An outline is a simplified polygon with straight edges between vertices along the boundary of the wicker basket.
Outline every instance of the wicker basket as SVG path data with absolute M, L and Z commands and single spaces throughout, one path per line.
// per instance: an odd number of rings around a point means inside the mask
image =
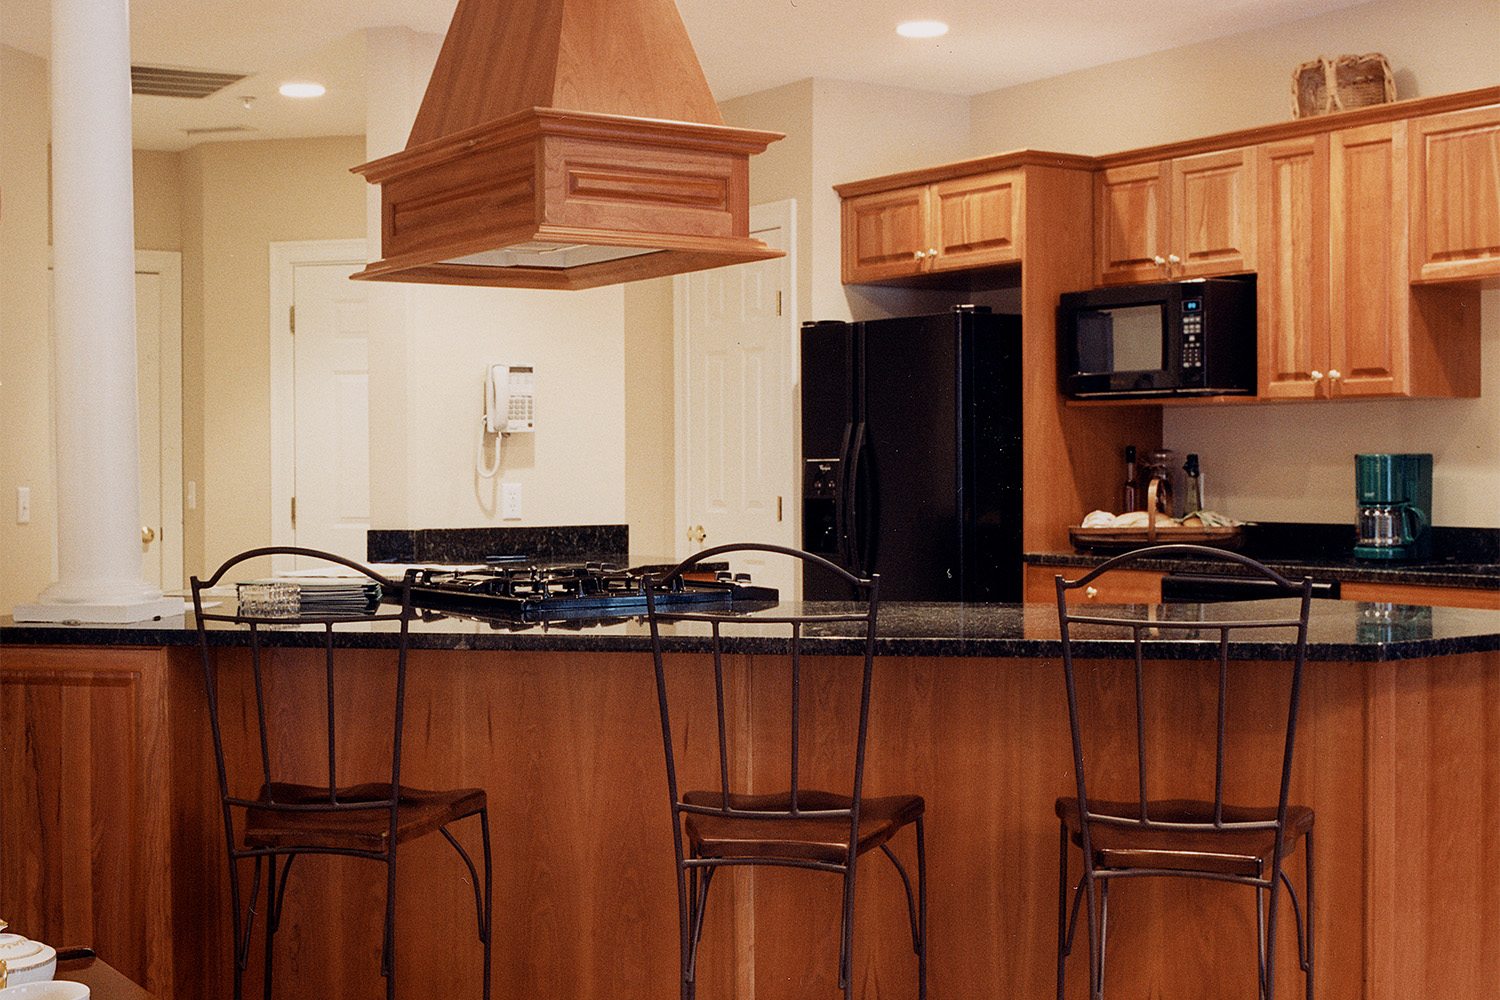
M 1300 64 L 1294 74 L 1292 84 L 1292 100 L 1294 116 L 1300 118 L 1394 101 L 1396 94 L 1394 78 L 1386 57 L 1378 53 L 1362 55 L 1342 55 L 1332 60 L 1323 57 Z

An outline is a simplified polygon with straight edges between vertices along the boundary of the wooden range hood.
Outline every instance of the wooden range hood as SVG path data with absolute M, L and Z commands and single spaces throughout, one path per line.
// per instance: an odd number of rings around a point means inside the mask
M 586 288 L 783 256 L 748 234 L 748 159 L 782 134 L 725 127 L 673 0 L 459 0 L 404 151 L 353 168 L 382 190 L 382 258 L 353 277 L 372 280 L 541 288 Z

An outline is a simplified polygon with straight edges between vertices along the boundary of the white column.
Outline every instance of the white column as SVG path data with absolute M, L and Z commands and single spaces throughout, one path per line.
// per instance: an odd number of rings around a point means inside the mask
M 54 413 L 57 489 L 59 579 L 32 604 L 15 608 L 16 621 L 124 623 L 183 613 L 183 599 L 168 599 L 143 577 L 139 482 L 128 0 L 53 0 L 51 58 L 54 288 Z

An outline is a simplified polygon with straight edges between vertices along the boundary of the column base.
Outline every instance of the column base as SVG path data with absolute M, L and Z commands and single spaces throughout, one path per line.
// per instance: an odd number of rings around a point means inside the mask
M 12 616 L 17 623 L 104 624 L 123 624 L 147 621 L 185 614 L 186 604 L 182 598 L 161 597 L 125 603 L 41 603 L 15 606 Z

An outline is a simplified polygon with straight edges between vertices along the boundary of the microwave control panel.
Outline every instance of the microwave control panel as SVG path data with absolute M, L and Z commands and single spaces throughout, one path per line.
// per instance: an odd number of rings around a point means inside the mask
M 1184 369 L 1201 369 L 1204 363 L 1203 346 L 1203 300 L 1199 298 L 1184 298 L 1181 305 L 1182 317 L 1181 327 L 1182 337 L 1182 352 L 1180 365 Z

